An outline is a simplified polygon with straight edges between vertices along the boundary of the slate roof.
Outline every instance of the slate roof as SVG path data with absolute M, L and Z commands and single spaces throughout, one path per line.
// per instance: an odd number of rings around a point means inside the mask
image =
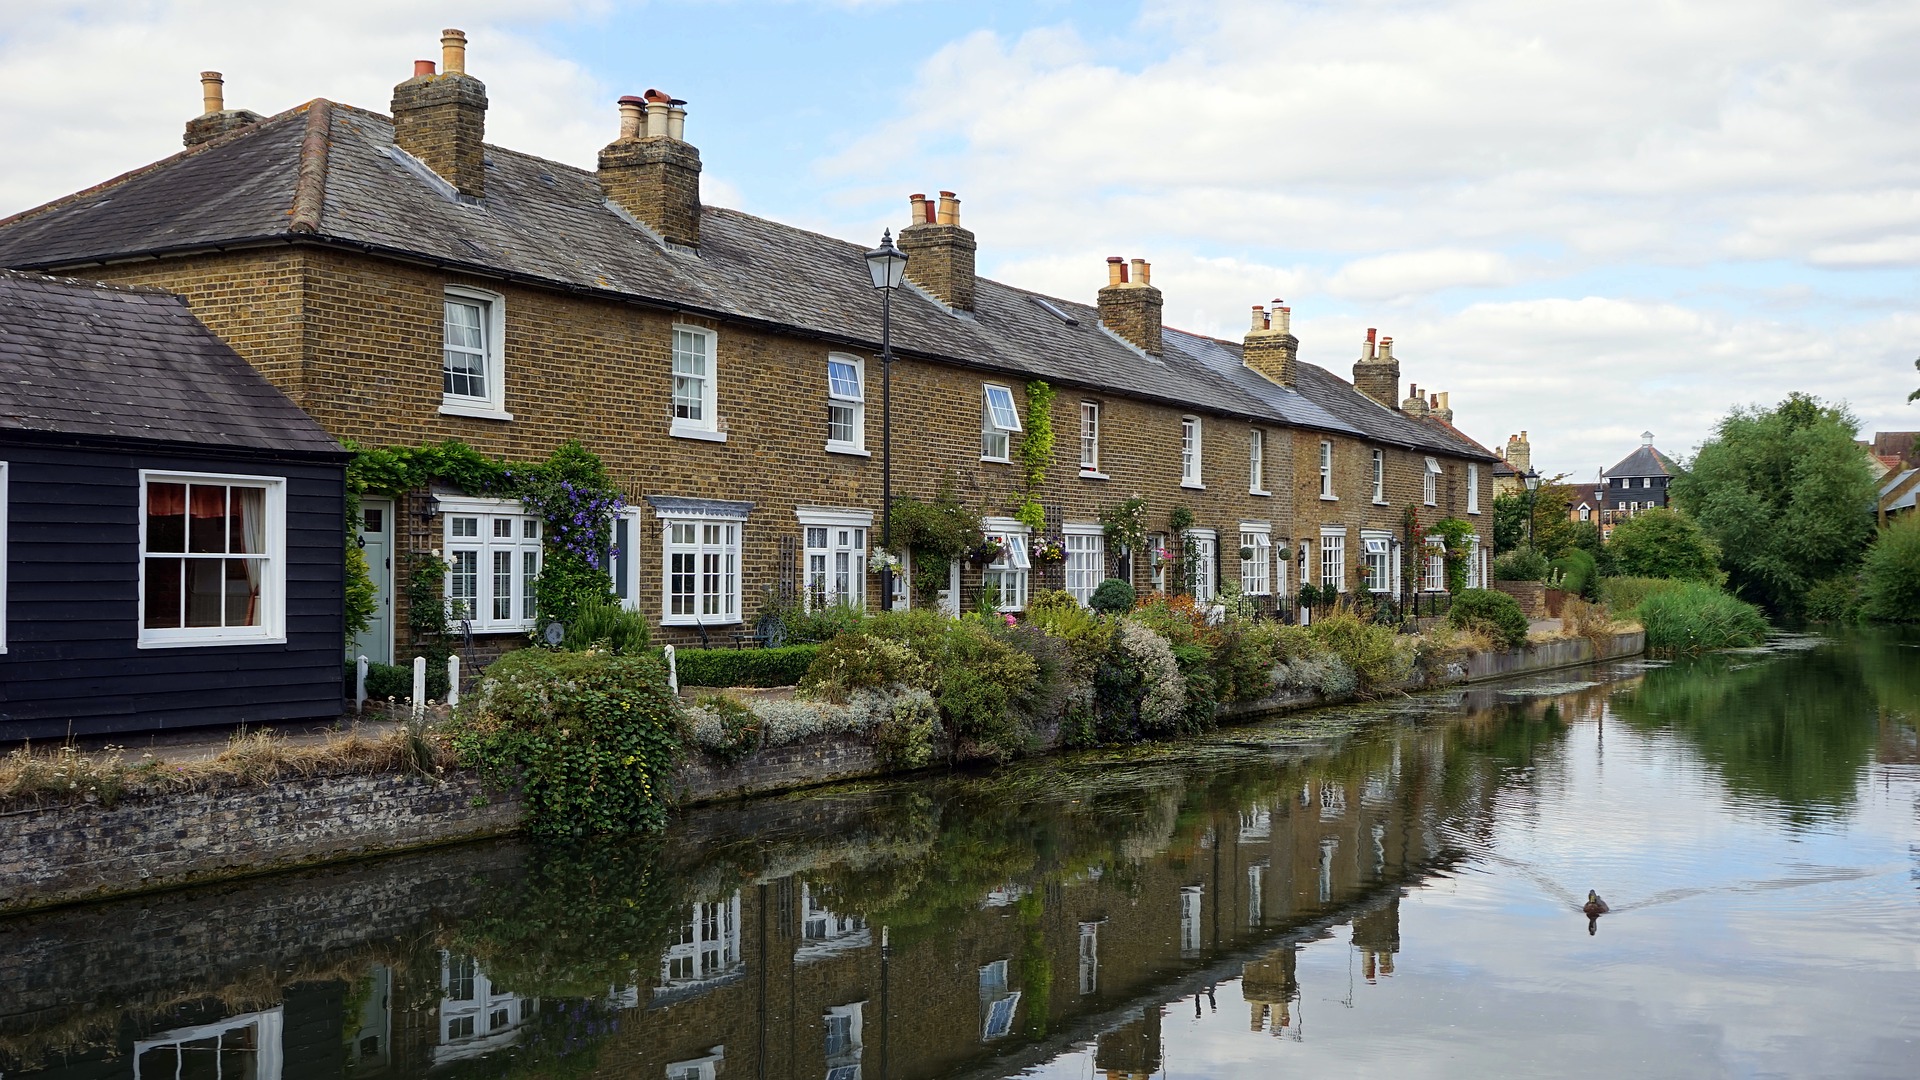
M 1907 469 L 1896 473 L 1890 473 L 1881 485 L 1879 496 L 1881 509 L 1889 512 L 1912 509 L 1916 507 L 1916 495 L 1920 493 L 1920 486 L 1907 486 L 1905 491 L 1898 497 L 1888 501 L 1893 492 L 1900 490 L 1903 485 L 1910 485 L 1916 469 Z
M 1606 470 L 1603 475 L 1610 478 L 1627 477 L 1654 477 L 1674 475 L 1675 471 L 1672 461 L 1651 446 L 1642 446 L 1611 468 Z
M 79 437 L 345 456 L 338 444 L 313 420 L 192 315 L 183 299 L 159 290 L 118 286 L 0 270 L 0 432 L 30 432 Z
M 479 273 L 741 320 L 872 348 L 880 337 L 880 312 L 859 245 L 734 211 L 705 206 L 698 252 L 668 245 L 603 198 L 595 173 L 493 146 L 487 147 L 484 200 L 468 199 L 393 145 L 391 121 L 385 116 L 318 100 L 54 203 L 0 222 L 0 267 L 74 270 L 100 260 L 247 243 L 306 242 L 339 244 Z M 893 304 L 893 344 L 901 354 L 1173 403 L 1229 417 L 1265 419 L 1490 461 L 1495 456 L 1445 424 L 1419 422 L 1370 401 L 1345 382 L 1310 364 L 1300 364 L 1299 391 L 1281 390 L 1241 365 L 1239 345 L 1174 330 L 1165 331 L 1163 357 L 1151 357 L 1101 328 L 1095 306 L 1047 297 L 984 278 L 977 280 L 975 310 L 957 314 L 919 290 L 902 290 Z M 1042 299 L 1077 322 L 1070 325 L 1040 303 Z

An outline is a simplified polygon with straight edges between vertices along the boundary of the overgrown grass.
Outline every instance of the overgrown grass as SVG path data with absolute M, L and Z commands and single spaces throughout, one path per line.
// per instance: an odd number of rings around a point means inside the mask
M 1624 617 L 1630 617 L 1645 599 L 1652 595 L 1681 588 L 1684 583 L 1674 579 L 1643 577 L 1614 577 L 1603 579 L 1601 585 L 1601 600 L 1610 610 Z
M 1715 586 L 1694 582 L 1676 583 L 1676 588 L 1657 591 L 1640 602 L 1635 614 L 1646 630 L 1648 651 L 1661 654 L 1689 654 L 1718 649 L 1754 646 L 1764 642 L 1769 625 L 1758 608 L 1725 593 Z
M 411 724 L 375 735 L 348 729 L 319 742 L 294 742 L 268 730 L 236 731 L 218 755 L 194 761 L 163 761 L 149 752 L 134 756 L 124 747 L 109 747 L 99 751 L 81 751 L 70 745 L 47 748 L 25 746 L 0 757 L 0 807 L 13 808 L 94 803 L 109 806 L 124 799 L 237 787 L 264 786 L 282 779 L 328 775 L 364 775 L 410 771 L 437 776 L 454 762 L 445 742 L 435 732 Z

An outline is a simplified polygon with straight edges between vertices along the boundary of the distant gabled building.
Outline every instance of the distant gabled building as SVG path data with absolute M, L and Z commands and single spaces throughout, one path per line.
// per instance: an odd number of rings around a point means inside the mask
M 1596 489 L 1596 497 L 1601 503 L 1603 529 L 1610 532 L 1611 525 L 1642 510 L 1668 506 L 1670 481 L 1679 472 L 1673 462 L 1653 446 L 1653 434 L 1645 431 L 1641 447 L 1600 475 L 1605 487 Z

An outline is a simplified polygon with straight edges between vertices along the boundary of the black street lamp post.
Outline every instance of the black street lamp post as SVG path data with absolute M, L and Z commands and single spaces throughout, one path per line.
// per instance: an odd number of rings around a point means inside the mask
M 1534 522 L 1537 493 L 1541 480 L 1540 474 L 1529 466 L 1528 471 L 1522 475 L 1528 494 L 1527 546 L 1531 549 L 1534 545 Z
M 891 558 L 891 531 L 890 376 L 893 357 L 890 347 L 890 303 L 892 292 L 902 284 L 908 256 L 893 244 L 890 229 L 884 232 L 881 245 L 865 254 L 865 258 L 875 287 L 882 295 L 882 320 L 880 360 L 883 378 L 882 461 L 882 550 Z M 894 571 L 890 562 L 883 567 L 881 609 L 886 612 L 892 610 Z

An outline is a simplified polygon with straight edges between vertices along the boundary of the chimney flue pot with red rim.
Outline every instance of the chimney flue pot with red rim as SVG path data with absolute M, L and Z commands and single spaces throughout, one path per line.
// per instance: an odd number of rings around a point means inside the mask
M 474 198 L 484 198 L 485 178 L 484 122 L 488 104 L 484 83 L 465 73 L 466 35 L 455 28 L 443 31 L 441 72 L 434 74 L 431 61 L 416 61 L 414 76 L 395 86 L 391 107 L 395 145 L 418 159 L 462 194 Z
M 960 202 L 955 192 L 941 189 L 933 200 L 920 193 L 909 198 L 915 220 L 898 233 L 897 244 L 908 256 L 905 274 L 908 280 L 956 311 L 971 311 L 975 305 L 977 241 L 974 234 L 960 224 Z

